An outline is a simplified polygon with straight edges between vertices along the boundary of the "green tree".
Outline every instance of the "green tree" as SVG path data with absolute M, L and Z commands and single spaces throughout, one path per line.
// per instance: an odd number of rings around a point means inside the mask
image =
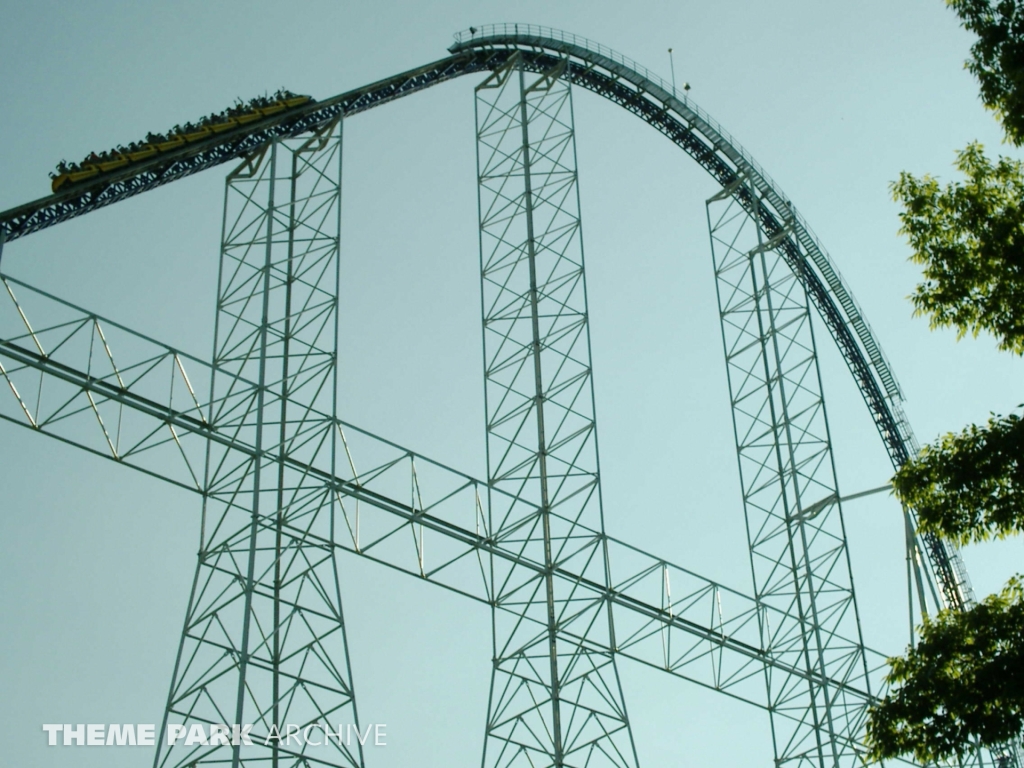
M 875 760 L 909 754 L 924 762 L 963 757 L 978 743 L 992 747 L 1015 740 L 1024 728 L 1024 583 L 1018 575 L 1000 592 L 963 611 L 944 610 L 923 623 L 918 644 L 902 657 L 890 660 L 890 693 L 870 713 L 868 727 L 869 756 Z M 928 316 L 932 327 L 955 327 L 960 335 L 994 334 L 1001 350 L 1024 355 L 1024 165 L 1003 157 L 992 163 L 978 144 L 971 144 L 958 154 L 955 166 L 965 179 L 942 187 L 933 177 L 902 174 L 892 187 L 894 198 L 903 206 L 901 231 L 913 247 L 912 260 L 922 266 L 925 280 L 912 296 L 916 314 Z M 892 481 L 899 500 L 917 510 L 921 530 L 964 544 L 1024 532 L 1024 418 L 1011 413 L 942 437 L 902 467 Z M 966 28 L 978 36 L 965 67 L 979 80 L 982 101 L 1000 120 L 1009 144 L 1024 145 L 1024 0 L 946 0 Z
M 1024 141 L 1024 7 L 1016 0 L 1000 0 L 994 4 L 989 0 L 945 0 L 959 17 L 964 28 L 976 34 L 978 39 L 971 48 L 971 56 L 965 66 L 978 80 L 983 104 L 992 111 L 1003 126 L 1008 141 L 1019 147 Z
M 900 687 L 871 712 L 867 730 L 875 759 L 911 754 L 923 764 L 966 755 L 976 741 L 991 747 L 1011 742 L 1020 731 L 1024 688 L 1024 594 L 1020 578 L 1014 578 L 1000 594 L 992 595 L 966 611 L 946 611 L 922 625 L 919 643 L 904 656 L 890 660 L 889 680 Z
M 925 282 L 918 286 L 912 298 L 916 313 L 930 316 L 932 327 L 957 327 L 960 336 L 987 331 L 998 337 L 1000 348 L 1020 354 L 1024 351 L 1024 203 L 1024 171 L 1020 162 L 1001 157 L 994 165 L 975 142 L 958 154 L 955 167 L 966 176 L 964 183 L 952 183 L 943 188 L 928 174 L 920 179 L 904 172 L 892 188 L 895 199 L 903 204 L 901 233 L 906 235 L 913 250 L 912 260 L 923 267 Z

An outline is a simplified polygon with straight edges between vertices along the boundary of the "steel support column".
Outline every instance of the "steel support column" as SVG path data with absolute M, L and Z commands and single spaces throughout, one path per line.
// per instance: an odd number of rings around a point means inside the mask
M 637 761 L 613 653 L 615 643 L 610 602 L 581 586 L 584 581 L 608 586 L 610 580 L 601 503 L 570 83 L 559 79 L 564 63 L 541 75 L 526 72 L 515 55 L 507 65 L 476 88 L 487 453 L 491 537 L 544 565 L 542 573 L 492 556 L 494 662 L 483 762 L 484 766 L 635 766 Z M 557 568 L 578 574 L 576 582 L 554 578 Z
M 235 397 L 242 386 L 255 391 L 254 383 L 216 372 L 212 365 L 6 276 L 0 276 L 0 418 L 202 496 L 206 447 L 209 441 L 250 460 L 268 456 L 236 436 L 213 428 L 203 415 L 222 406 L 210 397 L 211 378 L 221 398 Z M 343 523 L 335 529 L 332 545 L 469 598 L 519 614 L 516 604 L 495 603 L 490 560 L 492 556 L 543 575 L 545 563 L 525 557 L 514 540 L 504 542 L 491 536 L 489 506 L 497 497 L 506 509 L 516 501 L 511 495 L 347 423 L 337 421 L 342 457 L 333 476 L 324 468 L 288 458 L 291 469 L 318 478 L 336 490 Z M 791 674 L 806 674 L 766 655 L 763 627 L 778 626 L 780 614 L 742 594 L 616 539 L 606 538 L 614 575 L 610 585 L 589 581 L 566 569 L 554 569 L 554 577 L 602 596 L 616 607 L 616 654 L 761 707 L 767 706 L 762 678 L 765 663 Z M 877 695 L 885 657 L 872 651 L 872 692 L 847 687 L 848 694 L 868 700 Z
M 341 126 L 338 120 L 315 132 L 269 144 L 230 173 L 226 187 L 210 405 L 206 418 L 213 430 L 255 447 L 250 457 L 211 439 L 207 445 L 199 560 L 170 691 L 155 766 L 305 766 L 308 751 L 318 765 L 362 766 L 360 746 L 328 739 L 328 746 L 309 746 L 276 738 L 288 726 L 357 724 L 333 543 L 339 508 L 332 482 L 299 467 L 322 466 L 332 477 L 338 451 L 336 422 L 338 261 L 340 218 Z M 169 725 L 252 724 L 251 744 L 165 743 Z
M 850 698 L 831 682 L 854 683 L 868 689 L 868 675 L 852 579 L 807 294 L 784 257 L 782 245 L 794 235 L 787 227 L 769 238 L 761 225 L 759 192 L 743 178 L 707 201 L 707 209 L 753 578 L 756 600 L 780 612 L 782 620 L 764 628 L 768 654 L 812 675 L 804 679 L 765 668 L 777 765 L 850 766 L 860 764 L 853 736 L 863 730 L 867 702 Z

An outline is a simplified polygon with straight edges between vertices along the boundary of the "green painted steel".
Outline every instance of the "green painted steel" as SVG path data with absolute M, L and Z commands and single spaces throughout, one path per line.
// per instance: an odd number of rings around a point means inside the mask
M 483 766 L 603 766 L 629 768 L 638 764 L 613 652 L 616 646 L 610 602 L 580 585 L 583 580 L 608 588 L 610 579 L 602 509 L 570 83 L 559 79 L 564 63 L 541 75 L 523 70 L 519 56 L 476 86 L 476 113 L 488 488 L 504 490 L 514 498 L 508 506 L 490 497 L 491 535 L 545 565 L 541 573 L 492 557 L 490 564 L 496 590 L 492 612 L 494 644 L 491 688 Z M 555 579 L 555 567 L 578 573 L 578 582 Z
M 787 197 L 727 132 L 688 98 L 637 64 L 582 37 L 531 25 L 496 25 L 458 34 L 451 57 L 319 103 L 269 130 L 241 135 L 152 178 L 139 176 L 77 198 L 57 195 L 0 215 L 0 248 L 9 240 L 238 156 L 244 161 L 228 178 L 214 357 L 205 362 L 5 276 L 0 297 L 0 417 L 199 493 L 204 503 L 203 545 L 167 711 L 186 722 L 344 720 L 357 723 L 334 557 L 345 550 L 492 606 L 494 668 L 484 756 L 486 765 L 638 765 L 615 664 L 626 657 L 770 711 L 778 764 L 853 765 L 863 752 L 864 712 L 882 691 L 883 657 L 862 644 L 811 324 L 813 305 L 842 352 L 895 464 L 917 449 L 894 376 L 837 270 Z M 592 90 L 639 116 L 685 150 L 723 186 L 708 205 L 755 593 L 746 596 L 603 534 L 571 100 L 577 85 Z M 487 481 L 475 479 L 338 420 L 335 405 L 341 118 L 474 71 L 489 74 L 476 90 L 488 465 Z M 305 755 L 279 747 L 253 751 L 209 745 L 158 752 L 157 766 L 208 763 L 302 765 Z M 971 602 L 970 586 L 954 548 L 924 541 L 943 602 L 957 607 Z M 328 765 L 363 765 L 360 750 L 337 749 Z
M 199 558 L 154 766 L 244 765 L 303 766 L 311 756 L 321 765 L 354 767 L 364 765 L 361 745 L 326 739 L 326 747 L 282 742 L 273 729 L 291 725 L 357 723 L 333 538 L 340 514 L 338 498 L 330 480 L 304 472 L 297 464 L 322 466 L 332 478 L 340 456 L 336 426 L 341 157 L 341 122 L 337 121 L 308 136 L 276 141 L 227 176 L 213 359 L 212 401 L 205 418 L 218 429 L 254 445 L 251 457 L 209 440 L 202 486 L 203 508 Z M 224 723 L 252 724 L 251 744 L 166 744 L 168 722 L 185 725 Z
M 868 687 L 869 677 L 848 552 L 808 297 L 798 277 L 788 268 L 779 245 L 788 232 L 768 238 L 757 215 L 750 217 L 732 196 L 718 195 L 706 202 L 754 588 L 755 600 L 778 609 L 783 619 L 765 627 L 769 653 L 792 666 L 819 673 L 805 680 L 767 671 L 765 678 L 771 714 L 776 765 L 856 767 L 862 761 L 855 740 L 866 724 L 867 702 L 844 696 L 829 680 Z
M 549 70 L 562 57 L 569 59 L 562 76 L 614 102 L 645 120 L 682 148 L 753 214 L 753 201 L 739 177 L 747 178 L 762 198 L 757 210 L 770 237 L 790 226 L 792 236 L 782 244 L 791 268 L 800 276 L 859 387 L 895 467 L 900 465 L 919 448 L 903 410 L 901 391 L 889 365 L 859 307 L 828 254 L 790 200 L 761 167 L 723 127 L 682 92 L 637 63 L 597 43 L 560 30 L 530 24 L 498 24 L 457 32 L 452 56 L 297 110 L 266 127 L 254 127 L 231 135 L 201 151 L 188 150 L 171 167 L 135 168 L 94 188 L 61 193 L 0 213 L 0 231 L 11 240 L 239 157 L 245 157 L 279 136 L 297 135 L 342 116 L 352 115 L 465 74 L 500 69 L 511 55 L 520 52 L 525 67 L 537 72 Z M 926 555 L 944 604 L 959 608 L 971 604 L 974 598 L 965 567 L 955 547 L 929 534 L 919 545 Z

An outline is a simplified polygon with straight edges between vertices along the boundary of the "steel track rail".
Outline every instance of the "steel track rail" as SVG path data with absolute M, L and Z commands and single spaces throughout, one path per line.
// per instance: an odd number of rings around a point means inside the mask
M 895 468 L 899 468 L 918 451 L 917 441 L 903 411 L 901 389 L 863 314 L 828 254 L 790 200 L 747 151 L 710 116 L 689 99 L 647 69 L 599 44 L 559 30 L 523 24 L 502 24 L 459 33 L 450 52 L 501 50 L 531 52 L 523 57 L 536 63 L 535 69 L 548 71 L 556 61 L 545 57 L 567 57 L 570 62 L 563 76 L 636 114 L 676 143 L 712 176 L 752 217 L 757 216 L 769 238 L 780 237 L 779 246 L 788 264 L 802 282 L 842 354 L 862 394 Z M 963 610 L 973 599 L 965 567 L 956 549 L 931 533 L 922 538 L 939 587 L 948 605 Z M 750 180 L 760 199 L 755 202 L 744 179 Z
M 759 165 L 713 118 L 648 70 L 604 47 L 562 31 L 528 25 L 496 25 L 458 34 L 450 57 L 253 124 L 128 167 L 90 183 L 0 213 L 0 245 L 237 158 L 252 155 L 275 139 L 296 136 L 340 117 L 350 116 L 466 74 L 499 69 L 511 55 L 520 55 L 527 69 L 547 72 L 562 59 L 568 60 L 562 76 L 634 113 L 683 149 L 752 215 L 757 215 L 769 237 L 778 237 L 787 262 L 804 285 L 854 377 L 895 468 L 917 453 L 917 442 L 903 412 L 900 388 L 866 320 L 828 255 L 795 207 Z M 931 534 L 923 540 L 937 583 L 948 605 L 964 609 L 973 599 L 964 566 L 955 548 Z M 749 179 L 760 198 L 756 203 L 743 179 Z

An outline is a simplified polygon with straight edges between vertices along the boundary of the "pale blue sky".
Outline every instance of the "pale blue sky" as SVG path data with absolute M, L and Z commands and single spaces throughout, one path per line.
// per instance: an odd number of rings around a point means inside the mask
M 52 166 L 225 107 L 235 99 L 282 87 L 323 98 L 446 55 L 454 31 L 488 22 L 522 21 L 562 28 L 601 42 L 668 77 L 667 48 L 674 47 L 677 78 L 692 83 L 691 96 L 744 144 L 794 201 L 833 256 L 869 319 L 905 389 L 910 420 L 922 441 L 1020 403 L 1021 361 L 998 353 L 991 338 L 954 342 L 953 333 L 931 333 L 905 299 L 917 281 L 886 186 L 903 169 L 949 177 L 954 150 L 975 138 L 997 151 L 1000 135 L 961 65 L 970 41 L 940 0 L 873 0 L 861 3 L 763 2 L 395 2 L 8 2 L 0 32 L 0 210 L 45 195 Z M 688 158 L 640 121 L 584 92 L 576 94 L 576 120 L 608 532 L 746 592 L 749 579 L 703 205 L 713 187 Z M 1 510 L 0 736 L 8 763 L 19 767 L 144 765 L 152 756 L 129 749 L 47 749 L 42 722 L 159 722 L 194 567 L 198 499 L 5 422 L 0 424 Z M 484 475 L 471 77 L 351 119 L 345 129 L 343 418 L 471 473 Z M 344 557 L 345 603 L 361 717 L 388 724 L 389 747 L 370 753 L 372 767 L 473 765 L 479 761 L 488 686 L 490 642 L 488 613 L 429 586 Z M 215 170 L 9 245 L 4 252 L 4 271 L 205 358 L 210 350 L 223 175 Z M 622 676 L 642 765 L 760 765 L 772 759 L 767 720 L 760 712 L 653 672 L 623 665 Z M 901 525 L 894 501 L 877 495 L 846 506 L 853 561 L 869 645 L 896 653 L 907 640 Z M 880 486 L 891 474 L 884 451 L 845 369 L 824 333 L 818 332 L 843 493 Z M 1021 540 L 969 549 L 965 556 L 979 593 L 995 590 L 1021 563 Z

